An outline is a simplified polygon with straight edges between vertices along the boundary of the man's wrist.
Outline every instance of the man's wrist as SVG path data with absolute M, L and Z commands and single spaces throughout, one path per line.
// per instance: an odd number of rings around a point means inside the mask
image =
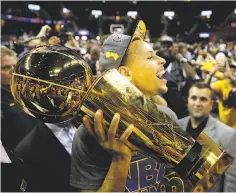
M 120 164 L 130 163 L 132 156 L 130 155 L 117 155 L 113 156 L 113 157 L 112 161 L 117 163 Z

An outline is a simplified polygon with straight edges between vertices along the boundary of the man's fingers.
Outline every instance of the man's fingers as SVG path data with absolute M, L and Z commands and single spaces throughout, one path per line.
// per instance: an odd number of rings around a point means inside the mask
M 102 126 L 105 133 L 106 127 L 104 116 L 104 112 L 100 111 L 102 112 L 101 114 Z
M 105 139 L 105 134 L 102 122 L 103 122 L 103 114 L 102 116 L 103 112 L 100 110 L 99 110 L 95 113 L 94 122 L 94 129 L 95 133 L 98 138 L 99 141 L 105 141 L 106 137 Z
M 94 138 L 95 136 L 94 131 L 91 125 L 91 121 L 92 122 L 88 115 L 85 115 L 82 120 L 83 120 L 83 125 L 84 123 L 85 129 L 86 127 L 89 132 L 91 136 L 92 135 Z
M 121 134 L 120 140 L 125 143 L 128 139 L 132 132 L 133 132 L 134 128 L 133 124 L 129 125 L 128 127 L 122 135 Z
M 102 121 L 102 125 L 104 129 L 105 131 L 106 129 L 106 124 L 104 119 L 104 117 Z
M 118 126 L 120 120 L 120 116 L 117 112 L 113 117 L 113 118 L 110 125 L 108 132 L 108 141 L 111 145 L 113 143 L 115 139 Z

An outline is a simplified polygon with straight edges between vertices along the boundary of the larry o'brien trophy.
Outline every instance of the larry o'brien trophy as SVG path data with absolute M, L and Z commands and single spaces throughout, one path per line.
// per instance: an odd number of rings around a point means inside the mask
M 113 116 L 117 111 L 121 117 L 118 133 L 122 134 L 129 124 L 133 124 L 135 128 L 134 132 L 130 136 L 128 145 L 135 145 L 139 152 L 155 159 L 160 163 L 165 163 L 166 166 L 175 170 L 184 181 L 185 191 L 204 192 L 209 190 L 214 184 L 219 176 L 221 176 L 230 165 L 234 159 L 226 152 L 221 150 L 221 148 L 203 133 L 200 134 L 199 139 L 199 143 L 191 137 L 186 132 L 182 131 L 179 125 L 172 120 L 169 116 L 159 109 L 157 105 L 148 98 L 129 81 L 125 78 L 115 69 L 111 69 L 106 72 L 95 81 L 86 94 L 82 102 L 81 110 L 92 117 L 98 109 L 102 109 L 104 118 L 108 125 L 111 121 Z
M 24 112 L 30 115 L 49 123 L 63 122 L 71 119 L 77 116 L 81 112 L 85 113 L 93 117 L 96 110 L 101 109 L 103 110 L 106 123 L 110 123 L 114 113 L 118 112 L 121 116 L 118 133 L 119 135 L 126 129 L 129 124 L 134 124 L 135 128 L 129 139 L 128 145 L 136 146 L 137 151 L 155 159 L 160 163 L 165 163 L 167 167 L 175 170 L 184 181 L 185 191 L 190 192 L 205 192 L 209 190 L 230 165 L 234 161 L 232 157 L 204 134 L 200 133 L 199 142 L 195 140 L 180 128 L 169 116 L 159 109 L 157 105 L 148 98 L 130 82 L 115 69 L 108 70 L 94 81 L 88 64 L 83 60 L 81 56 L 72 50 L 61 46 L 42 46 L 30 51 L 19 60 L 13 73 L 11 88 L 14 98 Z

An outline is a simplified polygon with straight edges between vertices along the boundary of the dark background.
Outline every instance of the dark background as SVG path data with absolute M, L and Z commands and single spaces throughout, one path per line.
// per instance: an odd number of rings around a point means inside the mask
M 112 1 L 108 2 L 96 1 L 53 1 L 49 2 L 45 1 L 1 1 L 1 14 L 11 14 L 15 16 L 31 17 L 35 17 L 37 16 L 28 9 L 28 4 L 36 4 L 41 6 L 45 11 L 39 16 L 43 19 L 62 20 L 60 12 L 62 5 L 71 10 L 75 17 L 75 21 L 79 28 L 86 28 L 96 34 L 98 33 L 98 21 L 90 16 L 92 10 L 94 9 L 103 11 L 103 15 L 110 16 L 119 14 L 125 16 L 128 11 L 138 11 L 140 18 L 144 20 L 148 29 L 150 30 L 150 35 L 153 37 L 158 37 L 163 29 L 163 25 L 160 21 L 161 14 L 168 10 L 175 11 L 177 18 L 171 21 L 168 30 L 168 34 L 173 36 L 178 33 L 182 35 L 189 31 L 199 18 L 198 18 L 202 10 L 212 10 L 212 16 L 208 22 L 211 27 L 210 31 L 215 31 L 219 29 L 221 24 L 225 21 L 227 16 L 235 10 L 236 6 L 236 2 L 232 1 L 207 1 L 209 2 L 203 1 L 186 2 L 152 1 L 148 2 L 144 1 L 133 3 L 133 1 L 122 1 L 116 2 Z M 2 29 L 2 34 L 10 33 L 9 30 L 13 33 L 20 33 L 18 29 L 25 30 L 33 30 L 37 31 L 41 28 L 42 24 L 34 24 L 19 22 L 11 23 L 11 29 L 6 20 L 6 24 Z M 203 24 L 200 31 L 209 31 Z M 176 24 L 179 20 L 179 25 Z

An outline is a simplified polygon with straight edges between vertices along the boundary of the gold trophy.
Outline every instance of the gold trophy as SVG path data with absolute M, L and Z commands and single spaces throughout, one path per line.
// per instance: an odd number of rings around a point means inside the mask
M 232 163 L 233 159 L 228 153 L 224 151 L 208 137 L 202 132 L 199 137 L 199 142 L 195 140 L 185 132 L 181 130 L 180 126 L 172 120 L 169 116 L 159 109 L 157 105 L 148 98 L 129 81 L 124 77 L 115 69 L 111 69 L 106 72 L 95 81 L 87 92 L 82 102 L 81 110 L 85 113 L 92 117 L 98 109 L 102 109 L 104 118 L 107 124 L 111 123 L 112 118 L 117 111 L 120 115 L 121 119 L 120 121 L 118 135 L 122 134 L 127 127 L 132 123 L 136 128 L 129 138 L 129 143 L 127 145 L 135 146 L 138 152 L 139 152 L 155 159 L 160 163 L 165 163 L 166 166 L 175 170 L 184 182 L 185 187 L 185 191 L 202 192 L 208 191 L 215 183 L 219 176 L 221 176 L 230 165 Z
M 203 133 L 201 133 L 198 142 L 180 128 L 179 125 L 160 109 L 138 89 L 115 69 L 108 70 L 100 76 L 94 81 L 88 64 L 83 60 L 81 56 L 72 50 L 61 46 L 43 46 L 34 49 L 20 59 L 13 73 L 11 88 L 14 98 L 24 112 L 30 115 L 49 123 L 63 122 L 78 116 L 82 112 L 87 114 L 92 117 L 98 109 L 102 109 L 104 113 L 104 118 L 108 125 L 116 112 L 120 113 L 121 117 L 118 134 L 119 136 L 129 124 L 133 124 L 136 128 L 129 138 L 128 146 L 135 146 L 137 151 L 155 159 L 160 163 L 165 163 L 167 167 L 176 171 L 183 180 L 185 185 L 185 191 L 192 192 L 204 192 L 209 191 L 216 181 L 232 163 L 233 158 Z M 144 37 L 146 29 L 145 24 L 141 21 L 136 29 L 134 36 Z
M 18 62 L 13 72 L 11 86 L 11 90 L 16 103 L 20 106 L 23 111 L 32 116 L 42 120 L 43 122 L 50 123 L 64 122 L 72 118 L 77 115 L 77 112 L 81 104 L 81 100 L 92 83 L 93 79 L 91 70 L 89 66 L 79 54 L 68 48 L 60 46 L 41 46 L 32 50 L 23 56 Z

